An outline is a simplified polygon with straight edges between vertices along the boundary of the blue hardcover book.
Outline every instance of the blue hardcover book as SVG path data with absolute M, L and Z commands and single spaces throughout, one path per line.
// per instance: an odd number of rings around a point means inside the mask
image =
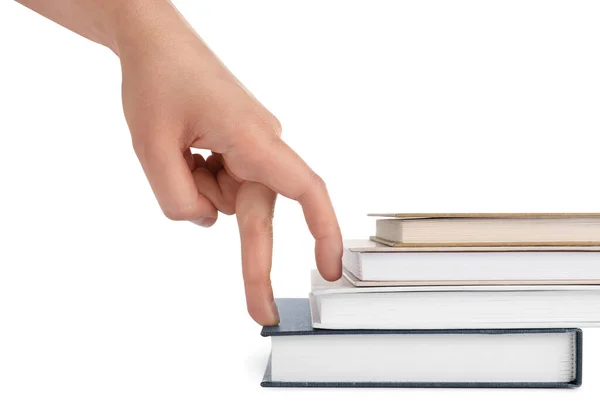
M 272 351 L 262 384 L 265 387 L 392 387 L 527 388 L 567 388 L 580 386 L 582 377 L 582 334 L 580 329 L 500 329 L 436 330 L 335 330 L 313 329 L 308 299 L 277 299 L 281 320 L 278 326 L 264 327 L 261 334 L 266 337 L 271 337 Z

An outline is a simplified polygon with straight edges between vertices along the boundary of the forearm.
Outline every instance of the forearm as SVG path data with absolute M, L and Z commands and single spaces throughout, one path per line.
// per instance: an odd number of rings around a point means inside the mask
M 152 41 L 152 38 L 164 37 L 176 32 L 187 31 L 187 24 L 171 3 L 167 0 L 20 0 L 16 1 L 61 25 L 93 41 L 106 46 L 118 54 L 129 47 L 143 46 L 144 40 Z

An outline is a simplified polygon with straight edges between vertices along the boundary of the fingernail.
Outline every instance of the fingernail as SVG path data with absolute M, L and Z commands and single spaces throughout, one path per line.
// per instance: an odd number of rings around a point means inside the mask
M 205 217 L 195 220 L 192 220 L 191 222 L 202 227 L 206 227 L 206 228 L 210 227 L 215 224 L 216 220 L 215 218 Z
M 274 301 L 271 301 L 270 307 L 271 315 L 273 319 L 273 324 L 275 325 L 279 324 L 280 320 L 278 309 Z

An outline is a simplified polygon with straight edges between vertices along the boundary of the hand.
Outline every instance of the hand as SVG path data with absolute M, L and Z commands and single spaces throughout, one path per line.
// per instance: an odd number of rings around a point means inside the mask
M 157 25 L 138 27 L 123 33 L 116 51 L 121 58 L 123 77 L 123 102 L 125 115 L 132 135 L 134 148 L 164 214 L 172 220 L 189 220 L 207 228 L 216 222 L 218 211 L 227 214 L 236 214 L 241 238 L 243 272 L 248 310 L 254 320 L 263 325 L 273 325 L 279 322 L 270 281 L 272 253 L 272 216 L 277 193 L 298 201 L 302 207 L 307 224 L 316 241 L 315 251 L 318 269 L 325 279 L 336 280 L 341 276 L 341 235 L 334 211 L 323 180 L 281 139 L 281 128 L 277 119 L 258 102 L 222 64 L 179 15 L 174 14 Z M 213 154 L 206 159 L 190 152 L 191 147 L 211 150 Z

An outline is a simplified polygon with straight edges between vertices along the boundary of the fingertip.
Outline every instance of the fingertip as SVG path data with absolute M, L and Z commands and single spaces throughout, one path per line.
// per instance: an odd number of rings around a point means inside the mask
M 274 326 L 279 324 L 280 319 L 277 307 L 273 300 L 269 300 L 257 299 L 250 296 L 250 298 L 247 297 L 247 306 L 248 312 L 254 321 L 260 325 L 265 326 Z
M 327 239 L 317 240 L 315 246 L 315 253 L 318 271 L 324 279 L 328 281 L 335 281 L 340 279 L 342 275 L 342 256 L 343 248 L 341 239 L 331 238 L 325 238 Z
M 334 282 L 340 279 L 342 275 L 341 263 L 338 270 L 338 268 L 330 268 L 332 267 L 325 268 L 321 267 L 317 263 L 318 270 L 322 277 L 324 279 L 329 282 Z
M 208 217 L 202 217 L 202 218 L 191 220 L 191 222 L 199 226 L 206 228 L 208 228 L 212 226 L 216 223 L 217 219 L 216 218 Z

